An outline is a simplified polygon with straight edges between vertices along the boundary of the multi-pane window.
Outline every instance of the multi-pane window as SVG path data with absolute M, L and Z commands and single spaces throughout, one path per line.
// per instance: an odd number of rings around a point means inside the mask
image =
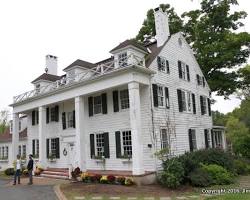
M 36 140 L 36 156 L 39 157 L 39 140 Z
M 186 111 L 187 110 L 186 105 L 186 98 L 185 91 L 181 91 L 182 96 L 181 94 L 182 99 L 181 97 L 183 111 Z
M 52 122 L 57 120 L 56 119 L 55 107 L 52 107 L 51 110 L 51 120 Z
M 6 150 L 5 154 L 6 152 L 5 157 L 7 159 L 8 159 L 9 151 L 9 149 L 7 145 L 5 148 Z
M 56 157 L 56 152 L 57 148 L 56 143 L 56 138 L 52 138 L 51 141 L 51 149 L 50 147 L 51 152 L 50 152 L 53 157 Z
M 95 96 L 93 99 L 93 104 L 94 114 L 97 114 L 102 113 L 102 100 L 101 96 Z
M 23 150 L 22 155 L 24 157 L 26 157 L 26 145 L 24 145 L 22 146 Z
M 19 145 L 18 150 L 18 155 L 21 156 L 22 154 L 21 145 Z
M 96 148 L 97 156 L 99 157 L 104 156 L 104 134 L 100 133 L 102 134 L 96 134 Z
M 220 131 L 213 130 L 213 135 L 212 133 L 214 140 L 216 149 L 217 148 L 222 148 L 223 146 L 222 132 Z
M 202 85 L 202 81 L 201 76 L 197 74 L 196 77 L 197 81 L 197 85 Z
M 204 96 L 200 96 L 201 111 L 201 113 L 202 115 L 207 114 L 207 98 Z
M 0 160 L 4 160 L 8 159 L 8 152 L 9 154 L 8 150 L 8 146 L 4 146 L 6 147 L 3 146 L 1 147 L 0 148 Z
M 189 132 L 189 137 L 190 147 L 190 151 L 196 150 L 197 148 L 196 133 L 194 129 L 190 129 Z
M 192 105 L 191 100 L 191 93 L 189 92 L 187 92 L 187 105 L 188 111 L 192 112 L 191 111 L 191 103 Z
M 158 55 L 157 60 L 158 70 L 164 72 L 169 73 L 170 72 L 169 69 L 169 64 L 168 60 L 164 59 L 166 58 L 160 57 Z
M 181 62 L 181 67 L 182 79 L 186 80 L 186 67 L 185 63 Z
M 164 106 L 164 96 L 163 87 L 162 86 L 158 86 L 158 106 Z
M 122 134 L 122 139 L 123 151 L 123 155 L 127 156 L 132 157 L 132 142 L 131 131 L 123 131 Z
M 129 93 L 127 89 L 125 90 L 120 91 L 120 95 L 121 109 L 128 109 L 129 107 Z
M 68 112 L 67 115 L 67 120 L 68 118 L 67 124 L 68 128 L 70 128 L 74 127 L 74 113 L 72 112 Z
M 128 61 L 127 52 L 125 52 L 118 55 L 118 61 L 119 67 L 122 67 L 127 66 L 128 63 L 126 62 Z
M 161 149 L 169 148 L 169 140 L 168 136 L 169 136 L 167 129 L 161 129 Z

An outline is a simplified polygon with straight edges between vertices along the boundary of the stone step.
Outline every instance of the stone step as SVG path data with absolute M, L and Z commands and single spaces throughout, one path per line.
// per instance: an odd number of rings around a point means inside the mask
M 39 176 L 43 177 L 57 179 L 62 179 L 67 180 L 70 178 L 67 176 L 58 175 L 46 174 L 42 174 Z
M 69 169 L 67 168 L 47 168 L 46 171 L 50 171 L 63 172 L 68 172 Z
M 61 176 L 59 175 L 65 176 L 69 176 L 68 172 L 54 171 L 53 171 L 46 170 L 42 172 L 42 174 L 55 175 Z

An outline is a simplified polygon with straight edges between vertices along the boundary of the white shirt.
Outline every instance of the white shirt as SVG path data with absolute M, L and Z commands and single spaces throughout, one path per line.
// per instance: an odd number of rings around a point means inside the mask
M 16 162 L 16 169 L 19 170 L 21 169 L 21 161 L 18 159 Z

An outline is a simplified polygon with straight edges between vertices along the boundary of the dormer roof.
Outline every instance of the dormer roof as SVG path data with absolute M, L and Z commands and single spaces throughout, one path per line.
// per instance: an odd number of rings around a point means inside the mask
M 129 40 L 125 40 L 125 41 L 121 43 L 110 51 L 110 53 L 114 52 L 120 49 L 127 48 L 125 47 L 131 46 L 135 47 L 140 50 L 144 51 L 145 53 L 149 53 L 148 52 L 147 48 L 146 48 L 141 44 L 136 41 L 137 40 L 131 39 Z
M 43 73 L 42 75 L 41 75 L 30 83 L 34 83 L 41 80 L 49 81 L 54 82 L 62 78 L 61 77 L 61 76 L 52 75 L 52 74 Z
M 82 67 L 85 68 L 90 69 L 96 66 L 95 65 L 95 64 L 85 61 L 78 59 L 71 64 L 65 68 L 64 67 L 63 71 L 67 71 L 76 66 Z

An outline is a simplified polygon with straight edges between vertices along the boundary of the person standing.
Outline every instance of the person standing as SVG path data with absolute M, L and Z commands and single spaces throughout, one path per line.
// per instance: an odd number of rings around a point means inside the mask
M 18 184 L 20 184 L 20 180 L 21 170 L 21 164 L 20 155 L 17 155 L 17 159 L 18 160 L 14 161 L 13 166 L 14 164 L 14 170 L 15 172 L 14 177 L 14 181 L 13 185 L 16 185 L 16 181 L 18 178 Z
M 28 185 L 32 185 L 33 183 L 33 173 L 32 175 L 33 171 L 33 166 L 34 162 L 32 157 L 33 157 L 30 153 L 29 157 L 29 161 L 27 166 L 29 177 L 29 181 Z

